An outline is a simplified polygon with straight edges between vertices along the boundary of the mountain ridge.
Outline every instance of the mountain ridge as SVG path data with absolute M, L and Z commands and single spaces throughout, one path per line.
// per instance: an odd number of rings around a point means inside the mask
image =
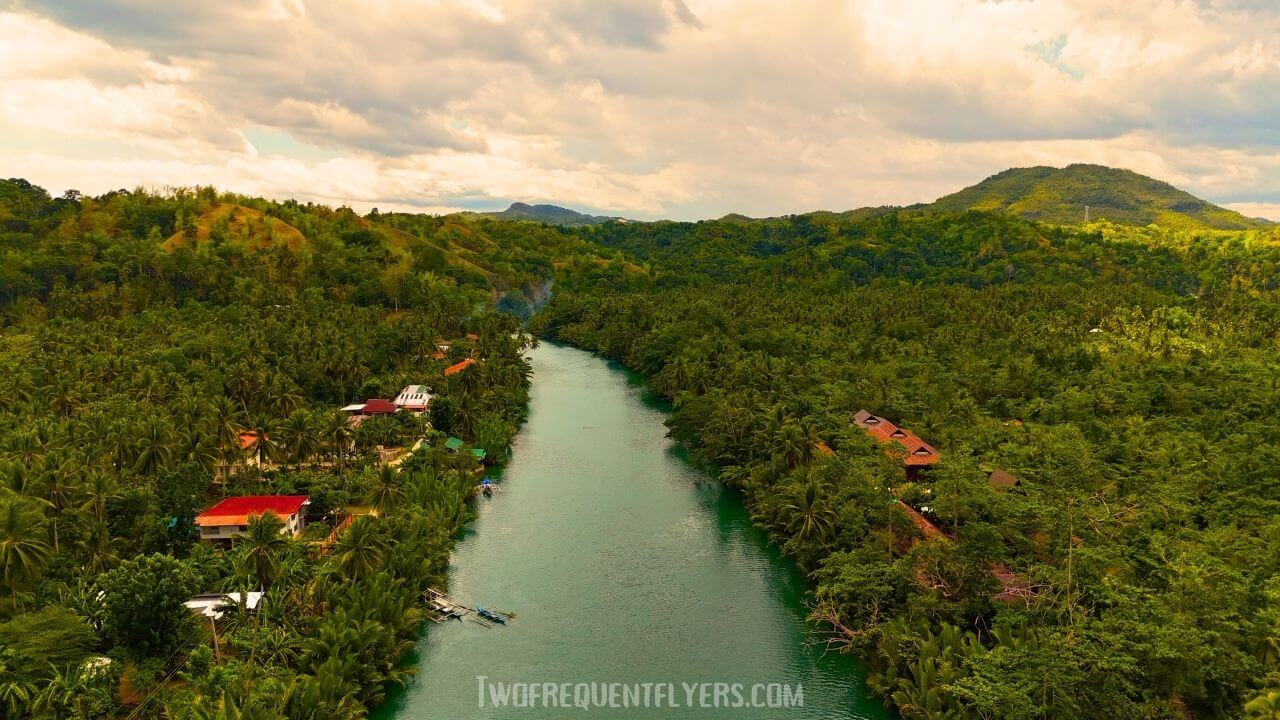
M 571 227 L 603 224 L 609 222 L 629 222 L 625 218 L 614 216 L 591 215 L 553 204 L 530 204 L 522 202 L 513 202 L 509 207 L 501 211 L 474 213 L 479 216 L 507 220 L 524 220 Z

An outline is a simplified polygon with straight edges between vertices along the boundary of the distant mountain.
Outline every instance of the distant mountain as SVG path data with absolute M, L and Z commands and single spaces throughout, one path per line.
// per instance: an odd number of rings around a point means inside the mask
M 526 220 L 566 226 L 596 225 L 612 221 L 627 222 L 624 218 L 608 216 L 593 216 L 555 205 L 545 204 L 532 205 L 520 202 L 514 202 L 505 210 L 499 212 L 477 213 L 482 216 L 508 220 Z
M 1181 229 L 1212 229 L 1235 230 L 1268 227 L 1273 223 L 1248 217 L 1200 199 L 1167 183 L 1126 170 L 1086 164 L 1075 164 L 1062 168 L 1045 167 L 1013 168 L 997 174 L 977 184 L 941 198 L 933 203 L 914 208 L 937 211 L 1004 210 L 1029 219 L 1061 224 L 1084 222 L 1087 205 L 1090 219 L 1142 226 L 1154 224 Z

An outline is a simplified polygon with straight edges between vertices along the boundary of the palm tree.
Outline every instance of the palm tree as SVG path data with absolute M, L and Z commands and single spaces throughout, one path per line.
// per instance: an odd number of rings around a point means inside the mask
M 274 424 L 270 417 L 262 414 L 254 415 L 247 425 L 247 431 L 256 435 L 256 441 L 251 448 L 257 460 L 256 464 L 260 471 L 265 462 L 273 455 L 276 445 Z
M 388 544 L 388 539 L 383 528 L 377 519 L 369 516 L 361 516 L 356 518 L 335 543 L 334 556 L 339 570 L 350 579 L 358 580 L 370 575 L 380 567 Z
M 396 469 L 383 464 L 375 476 L 373 485 L 367 499 L 368 503 L 372 505 L 380 515 L 384 515 L 399 503 L 405 497 L 405 492 Z
M 97 704 L 108 707 L 111 703 L 112 695 L 106 683 L 95 682 L 95 674 L 101 673 L 101 670 L 82 665 L 78 667 L 60 668 L 52 668 L 52 675 L 43 687 L 38 689 L 31 703 L 33 709 L 45 711 L 53 717 L 84 717 L 89 715 L 88 708 Z
M 799 543 L 807 543 L 811 540 L 822 541 L 829 537 L 834 527 L 833 519 L 834 513 L 825 505 L 824 498 L 825 494 L 820 479 L 811 469 L 806 475 L 805 482 L 799 487 L 791 500 L 783 506 L 783 510 L 793 517 L 786 528 Z
M 477 400 L 472 393 L 464 392 L 458 395 L 452 407 L 451 427 L 454 433 L 464 436 L 471 436 L 473 432 L 475 423 L 478 418 L 480 411 Z
M 1252 720 L 1280 720 L 1280 691 L 1263 692 L 1245 704 L 1244 709 L 1247 713 L 1246 717 Z
M 81 541 L 81 547 L 87 557 L 85 568 L 93 574 L 104 572 L 118 565 L 120 559 L 115 547 L 108 527 L 104 521 L 96 520 L 90 521 Z
M 321 433 L 330 446 L 332 453 L 340 467 L 350 445 L 352 433 L 347 416 L 340 412 L 333 412 L 325 415 L 321 422 Z
M 19 496 L 29 496 L 31 492 L 31 474 L 28 470 L 28 464 L 14 462 L 12 463 L 5 463 L 3 468 L 0 468 L 0 486 Z
M 285 524 L 276 513 L 266 512 L 249 517 L 246 531 L 240 542 L 243 553 L 239 559 L 240 570 L 244 575 L 253 577 L 257 582 L 260 590 L 264 590 L 278 577 L 280 557 L 289 547 L 289 538 L 282 532 Z
M 85 499 L 81 506 L 82 509 L 91 510 L 99 522 L 106 523 L 106 506 L 112 500 L 120 497 L 114 481 L 107 474 L 100 472 L 93 472 L 81 487 Z
M 37 691 L 36 685 L 31 677 L 24 672 L 23 663 L 11 650 L 0 651 L 0 710 L 5 718 L 23 717 Z
M 287 456 L 296 466 L 300 466 L 303 462 L 316 454 L 320 446 L 320 440 L 317 434 L 310 414 L 302 410 L 293 412 L 280 426 L 277 435 L 280 444 L 284 449 Z
M 136 444 L 137 449 L 134 467 L 137 472 L 143 475 L 152 475 L 162 468 L 168 465 L 172 457 L 171 437 L 167 427 L 160 418 L 149 418 L 140 429 Z
M 788 468 L 794 468 L 809 457 L 812 449 L 811 440 L 807 431 L 800 423 L 789 420 L 782 424 L 774 443 L 774 453 L 784 460 Z
M 43 534 L 44 518 L 25 501 L 17 498 L 10 498 L 0 502 L 0 578 L 9 589 L 13 603 L 17 605 L 17 594 L 20 583 L 37 577 L 52 554 L 48 544 L 39 539 Z
M 76 492 L 76 485 L 69 481 L 71 474 L 68 463 L 46 472 L 42 488 L 43 498 L 53 510 L 52 527 L 53 548 L 55 552 L 59 551 L 59 540 L 58 523 L 66 509 L 72 505 Z
M 243 422 L 244 414 L 230 397 L 220 396 L 213 400 L 206 406 L 204 414 L 206 421 L 220 448 L 233 448 L 237 453 L 240 449 L 239 442 L 239 435 L 243 428 Z
M 197 464 L 206 469 L 213 469 L 221 459 L 222 453 L 216 437 L 204 424 L 189 424 L 183 437 L 183 459 Z

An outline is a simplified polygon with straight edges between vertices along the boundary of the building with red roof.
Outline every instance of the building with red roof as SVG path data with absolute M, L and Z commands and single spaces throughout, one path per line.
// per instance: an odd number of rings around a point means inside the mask
M 369 399 L 362 403 L 357 403 L 343 407 L 342 411 L 352 415 L 370 415 L 391 414 L 397 412 L 399 408 L 396 403 L 388 399 L 376 398 L 374 399 Z
M 230 540 L 245 533 L 250 518 L 265 513 L 274 513 L 285 523 L 281 532 L 296 536 L 305 528 L 304 508 L 310 503 L 308 495 L 261 495 L 233 497 L 224 499 L 196 517 L 195 524 L 200 528 L 201 540 Z
M 444 374 L 446 376 L 454 375 L 464 370 L 477 362 L 474 358 L 468 358 L 445 369 Z
M 899 427 L 884 418 L 872 415 L 867 410 L 858 410 L 854 417 L 854 422 L 881 443 L 895 442 L 906 450 L 903 462 L 909 473 L 936 464 L 940 458 L 938 451 L 910 431 Z
M 399 409 L 394 402 L 388 399 L 377 398 L 367 400 L 362 409 L 362 414 L 368 415 L 391 414 L 395 413 Z

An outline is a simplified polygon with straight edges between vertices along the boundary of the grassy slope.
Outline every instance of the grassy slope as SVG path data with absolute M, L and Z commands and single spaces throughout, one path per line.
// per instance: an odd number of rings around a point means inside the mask
M 1084 206 L 1089 205 L 1092 219 L 1105 219 L 1118 223 L 1143 226 L 1153 224 L 1184 230 L 1211 229 L 1236 230 L 1266 227 L 1267 223 L 1249 218 L 1207 202 L 1165 183 L 1130 171 L 1094 165 L 1076 164 L 1065 168 L 1035 167 L 1006 170 L 977 184 L 941 198 L 922 209 L 935 211 L 1002 210 L 1030 219 L 1059 224 L 1077 223 L 1084 221 Z
M 241 205 L 226 203 L 215 203 L 197 219 L 194 241 L 198 243 L 207 241 L 216 223 L 225 219 L 227 223 L 227 236 L 231 239 L 241 239 L 247 242 L 248 246 L 255 249 L 266 245 L 273 241 L 285 243 L 292 250 L 298 250 L 306 244 L 306 239 L 299 230 L 279 219 L 265 216 L 259 210 Z M 191 242 L 193 238 L 184 236 L 180 233 L 176 233 L 165 241 L 163 248 L 171 250 Z

